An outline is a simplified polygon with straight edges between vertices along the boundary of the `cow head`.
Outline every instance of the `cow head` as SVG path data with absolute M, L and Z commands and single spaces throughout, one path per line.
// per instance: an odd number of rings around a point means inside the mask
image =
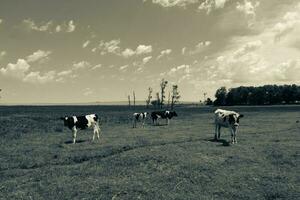
M 178 116 L 176 112 L 174 111 L 172 111 L 171 114 L 176 117 Z
M 69 126 L 67 127 L 72 128 L 74 125 L 74 121 L 73 117 L 61 117 L 60 119 L 64 121 L 64 126 Z
M 237 114 L 230 114 L 229 117 L 229 123 L 232 128 L 237 129 L 239 126 L 239 119 L 243 117 L 244 115 L 236 113 Z

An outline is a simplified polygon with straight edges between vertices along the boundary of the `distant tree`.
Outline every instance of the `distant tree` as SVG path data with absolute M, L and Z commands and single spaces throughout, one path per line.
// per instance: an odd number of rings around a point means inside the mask
M 133 105 L 135 109 L 136 101 L 135 90 L 134 92 L 133 90 Z
M 156 107 L 159 108 L 161 104 L 160 95 L 159 97 L 159 92 L 157 92 L 156 95 Z
M 131 106 L 130 95 L 128 95 L 128 106 L 130 107 Z
M 218 89 L 215 94 L 216 100 L 214 101 L 214 105 L 220 106 L 221 104 L 221 106 L 226 105 L 227 90 L 226 87 L 222 87 Z
M 171 107 L 170 106 L 171 97 L 171 93 L 169 91 L 168 93 L 168 101 L 167 108 Z
M 149 105 L 151 102 L 153 89 L 150 87 L 148 89 L 148 96 L 146 102 L 146 107 L 149 108 Z
M 256 87 L 251 86 L 247 87 L 242 86 L 235 88 L 231 88 L 227 94 L 224 86 L 216 91 L 216 99 L 214 103 L 216 105 L 264 105 L 283 104 L 300 103 L 300 86 L 294 85 L 283 85 L 279 86 L 275 85 L 267 85 Z M 223 100 L 225 96 L 225 101 Z
M 164 79 L 162 79 L 160 85 L 161 92 L 160 90 L 161 94 L 161 97 L 160 101 L 161 100 L 160 105 L 161 109 L 164 103 L 165 95 L 165 89 L 167 85 L 168 81 L 167 81 Z
M 172 88 L 171 103 L 171 109 L 173 110 L 175 103 L 177 103 L 179 101 L 180 97 L 178 90 L 178 85 L 173 85 Z
M 208 97 L 205 101 L 205 105 L 213 105 L 213 101 L 209 98 Z

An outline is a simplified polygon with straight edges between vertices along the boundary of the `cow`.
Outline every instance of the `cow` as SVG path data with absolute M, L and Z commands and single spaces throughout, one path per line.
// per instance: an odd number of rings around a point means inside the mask
M 94 141 L 96 133 L 97 135 L 98 141 L 100 138 L 100 134 L 99 119 L 97 114 L 87 114 L 89 115 L 81 116 L 71 116 L 61 117 L 60 119 L 64 121 L 64 126 L 67 126 L 71 131 L 72 129 L 73 137 L 73 144 L 77 143 L 76 142 L 76 140 L 77 130 L 80 129 L 82 130 L 88 128 L 93 128 L 93 136 L 92 140 Z
M 231 133 L 231 142 L 232 144 L 237 143 L 236 135 L 238 130 L 239 124 L 239 119 L 245 116 L 236 112 L 227 110 L 218 109 L 214 112 L 215 116 L 215 140 L 221 139 L 220 138 L 221 131 L 220 133 L 220 131 L 221 127 L 226 127 L 230 129 Z
M 166 119 L 167 126 L 168 124 L 169 126 L 169 120 L 173 118 L 173 117 L 177 117 L 178 116 L 176 112 L 174 111 L 170 111 L 166 110 L 164 111 L 153 111 L 151 114 L 151 116 L 153 124 L 156 123 L 157 126 L 158 124 L 158 118 Z
M 147 115 L 149 115 L 149 113 L 147 112 L 143 112 L 141 113 L 134 113 L 133 116 L 133 128 L 137 128 L 136 127 L 137 122 L 141 121 L 142 123 L 142 127 L 144 127 L 146 119 L 147 119 Z

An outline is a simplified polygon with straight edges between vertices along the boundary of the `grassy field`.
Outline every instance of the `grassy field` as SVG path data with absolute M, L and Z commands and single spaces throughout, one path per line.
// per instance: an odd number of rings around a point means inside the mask
M 209 107 L 181 107 L 176 109 L 179 116 L 170 122 L 170 126 L 151 126 L 150 119 L 144 129 L 139 127 L 133 130 L 130 116 L 133 111 L 123 106 L 1 106 L 0 111 L 0 199 L 135 199 L 300 199 L 300 123 L 295 122 L 300 119 L 300 106 L 244 107 L 230 107 L 246 116 L 241 120 L 240 131 L 237 137 L 239 144 L 231 145 L 227 144 L 230 139 L 229 130 L 222 129 L 221 141 L 217 142 L 212 141 L 214 136 L 213 111 L 217 108 Z M 63 122 L 57 119 L 63 115 L 83 114 L 96 113 L 101 117 L 102 136 L 100 141 L 91 142 L 92 131 L 79 131 L 77 137 L 78 141 L 76 145 L 71 144 L 72 136 L 70 131 L 63 127 Z M 139 107 L 134 111 L 144 111 L 144 107 Z

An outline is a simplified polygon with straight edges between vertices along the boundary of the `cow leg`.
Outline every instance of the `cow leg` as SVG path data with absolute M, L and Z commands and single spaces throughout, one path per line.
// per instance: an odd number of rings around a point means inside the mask
M 220 129 L 221 131 L 221 126 L 219 124 L 218 126 L 218 139 L 220 139 L 221 132 Z
M 145 118 L 142 123 L 142 127 L 144 128 L 145 122 Z
M 99 141 L 100 139 L 100 134 L 101 130 L 98 124 L 97 126 L 97 137 Z
M 133 128 L 137 127 L 136 126 L 136 120 L 134 118 L 133 123 Z
M 77 129 L 75 127 L 72 129 L 73 135 L 73 144 L 77 143 L 76 142 Z
M 234 144 L 234 132 L 231 128 L 231 143 Z
M 236 134 L 237 134 L 237 130 L 235 130 L 234 133 L 234 142 L 237 143 Z
M 215 138 L 213 139 L 217 140 L 218 130 L 218 125 L 216 123 L 215 128 Z

